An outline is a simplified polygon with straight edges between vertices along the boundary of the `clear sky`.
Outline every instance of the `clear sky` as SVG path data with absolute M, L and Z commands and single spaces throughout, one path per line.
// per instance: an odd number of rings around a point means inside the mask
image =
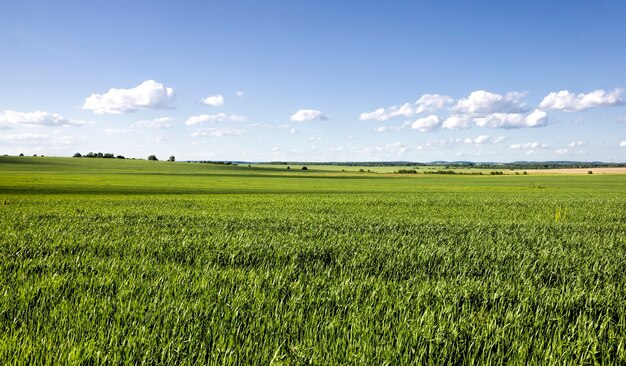
M 54 1 L 0 0 L 0 153 L 70 156 L 75 152 L 106 152 L 144 158 L 153 153 L 162 160 L 173 154 L 179 160 L 433 161 L 440 160 L 502 161 L 543 160 L 626 161 L 626 1 L 236 1 Z

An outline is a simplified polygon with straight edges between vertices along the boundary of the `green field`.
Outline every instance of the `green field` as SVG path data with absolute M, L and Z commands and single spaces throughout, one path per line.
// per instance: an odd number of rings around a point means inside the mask
M 307 172 L 295 169 L 107 159 L 19 157 L 0 157 L 0 364 L 319 364 L 399 364 L 626 364 L 626 175 L 519 175 L 488 176 L 398 175 L 338 172 L 312 167 Z

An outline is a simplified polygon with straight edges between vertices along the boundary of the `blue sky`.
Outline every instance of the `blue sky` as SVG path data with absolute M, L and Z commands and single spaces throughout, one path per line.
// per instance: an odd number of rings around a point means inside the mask
M 626 46 L 626 2 L 486 1 L 221 1 L 118 1 L 100 2 L 4 0 L 0 2 L 0 153 L 68 156 L 76 152 L 103 151 L 137 158 L 153 154 L 163 159 L 174 154 L 178 160 L 201 160 L 414 161 L 457 160 L 489 161 L 545 160 L 626 161 Z

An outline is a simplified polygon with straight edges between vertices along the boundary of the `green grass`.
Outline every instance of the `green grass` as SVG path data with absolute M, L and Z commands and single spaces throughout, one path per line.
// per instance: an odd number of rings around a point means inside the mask
M 626 356 L 626 175 L 532 176 L 402 176 L 309 170 L 305 172 L 257 167 L 97 159 L 0 157 L 0 364 L 433 364 L 625 364 Z

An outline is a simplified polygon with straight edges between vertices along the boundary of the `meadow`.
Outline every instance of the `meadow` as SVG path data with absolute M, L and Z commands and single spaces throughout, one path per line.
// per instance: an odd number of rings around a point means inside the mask
M 213 364 L 217 365 L 266 364 L 365 364 L 388 365 L 413 364 L 626 364 L 626 175 L 414 175 L 344 172 L 312 166 L 306 171 L 281 167 L 232 166 L 107 159 L 20 157 L 0 157 L 0 364 Z

